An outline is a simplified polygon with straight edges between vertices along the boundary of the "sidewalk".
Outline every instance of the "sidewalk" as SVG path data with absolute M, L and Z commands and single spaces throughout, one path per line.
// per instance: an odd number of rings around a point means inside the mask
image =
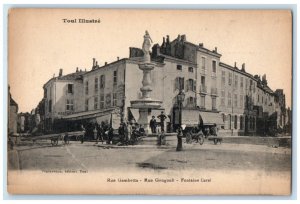
M 7 165 L 9 166 L 7 166 L 9 170 L 19 170 L 20 168 L 19 156 L 18 151 L 14 149 L 15 150 L 9 150 L 7 154 Z

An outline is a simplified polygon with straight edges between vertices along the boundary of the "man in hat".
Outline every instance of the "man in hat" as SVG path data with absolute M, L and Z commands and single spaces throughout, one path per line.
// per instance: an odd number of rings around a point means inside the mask
M 152 116 L 152 119 L 150 121 L 150 125 L 149 123 L 151 130 L 152 133 L 156 133 L 156 123 L 155 116 Z
M 164 122 L 167 117 L 162 110 L 161 113 L 159 116 L 157 116 L 160 120 L 161 131 L 163 132 L 164 130 Z

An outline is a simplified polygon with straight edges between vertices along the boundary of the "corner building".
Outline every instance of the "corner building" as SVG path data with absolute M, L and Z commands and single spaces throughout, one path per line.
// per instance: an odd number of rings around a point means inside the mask
M 151 98 L 163 101 L 161 109 L 151 111 L 151 115 L 158 116 L 162 110 L 168 117 L 166 126 L 168 131 L 174 131 L 178 125 L 178 117 L 175 112 L 178 108 L 177 96 L 181 88 L 185 93 L 185 99 L 183 103 L 183 124 L 194 125 L 200 121 L 204 124 L 216 123 L 219 130 L 223 135 L 254 135 L 257 131 L 257 117 L 268 117 L 276 112 L 276 101 L 274 97 L 274 93 L 267 85 L 266 77 L 254 76 L 246 72 L 245 64 L 240 68 L 226 64 L 221 62 L 221 56 L 216 47 L 213 51 L 205 48 L 202 42 L 197 45 L 187 41 L 185 35 L 180 35 L 171 42 L 168 36 L 164 37 L 161 45 L 155 43 L 152 48 L 151 61 L 156 64 L 155 69 L 151 72 L 152 86 Z M 144 56 L 140 48 L 130 48 L 129 58 L 119 59 L 111 63 L 105 63 L 101 67 L 94 58 L 91 70 L 84 72 L 78 72 L 52 79 L 44 85 L 46 106 L 45 106 L 46 118 L 51 121 L 58 119 L 81 122 L 84 120 L 92 123 L 106 121 L 118 125 L 121 120 L 138 121 L 139 111 L 130 106 L 130 101 L 141 98 L 141 91 L 143 74 L 138 65 Z M 75 93 L 71 97 L 69 88 Z M 64 84 L 60 86 L 54 84 L 59 82 Z M 60 96 L 53 96 L 54 92 Z

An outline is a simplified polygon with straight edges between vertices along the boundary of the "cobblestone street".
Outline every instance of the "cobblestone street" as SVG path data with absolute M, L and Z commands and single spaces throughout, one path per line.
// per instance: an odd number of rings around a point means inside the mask
M 166 146 L 158 147 L 154 145 L 116 146 L 102 145 L 100 142 L 97 146 L 94 142 L 86 142 L 82 144 L 76 141 L 71 141 L 69 145 L 60 144 L 53 147 L 46 141 L 40 141 L 34 144 L 29 142 L 21 144 L 8 153 L 9 159 L 9 163 L 13 169 L 28 170 L 54 170 L 77 169 L 82 169 L 91 171 L 109 168 L 139 168 L 137 169 L 151 168 L 159 170 L 168 169 L 174 170 L 185 169 L 203 169 L 228 170 L 233 169 L 237 170 L 244 169 L 260 170 L 268 172 L 275 171 L 290 171 L 291 167 L 291 149 L 282 147 L 262 145 L 223 143 L 219 146 L 209 142 L 205 142 L 202 146 L 198 144 L 184 144 L 184 151 L 180 152 L 176 152 L 176 143 L 172 143 Z

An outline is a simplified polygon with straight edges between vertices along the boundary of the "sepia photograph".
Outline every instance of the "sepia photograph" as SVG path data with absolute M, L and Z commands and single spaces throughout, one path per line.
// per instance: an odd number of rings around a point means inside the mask
M 291 195 L 292 177 L 292 29 L 292 10 L 237 10 L 123 9 L 11 8 L 8 13 L 8 89 L 7 166 L 7 189 L 9 194 L 41 194 L 132 195 L 277 195 L 286 196 Z

